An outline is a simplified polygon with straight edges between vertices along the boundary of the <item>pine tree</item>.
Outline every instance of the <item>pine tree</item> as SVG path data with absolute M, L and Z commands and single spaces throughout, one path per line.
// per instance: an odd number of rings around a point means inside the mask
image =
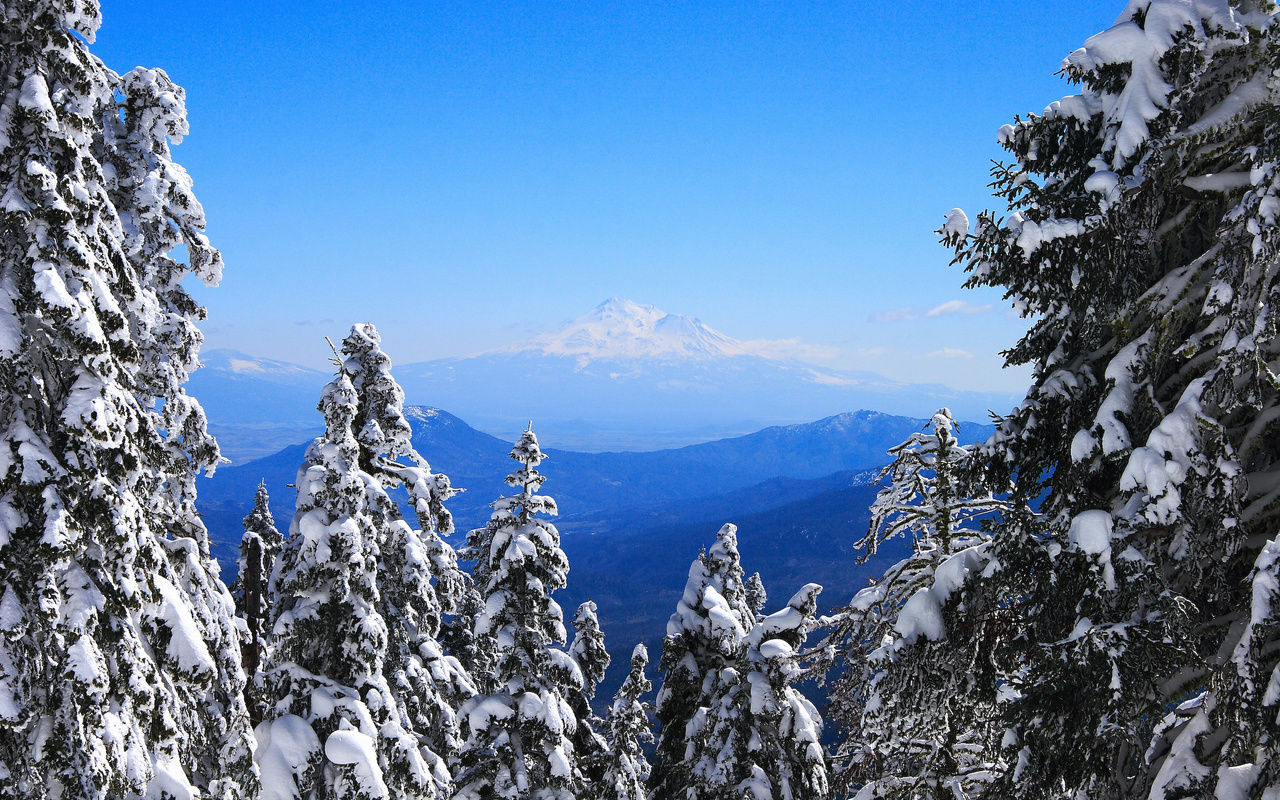
M 263 481 L 256 492 L 254 509 L 243 520 L 244 531 L 237 560 L 238 574 L 231 588 L 238 615 L 245 623 L 245 640 L 242 644 L 243 664 L 251 684 L 254 680 L 260 661 L 262 641 L 265 637 L 264 624 L 266 613 L 267 585 L 277 557 L 283 546 L 283 537 L 276 528 L 269 507 L 269 496 Z
M 840 745 L 838 783 L 843 791 L 862 785 L 863 797 L 947 798 L 974 794 L 999 766 L 998 746 L 985 733 L 1000 675 L 986 668 L 973 633 L 980 608 L 952 602 L 959 588 L 989 565 L 987 539 L 976 526 L 977 518 L 1003 509 L 1004 504 L 988 495 L 970 496 L 962 478 L 973 459 L 972 449 L 958 444 L 950 411 L 942 408 L 925 428 L 888 452 L 895 458 L 878 476 L 886 483 L 874 502 L 867 534 L 858 544 L 863 564 L 889 539 L 911 537 L 912 552 L 859 594 L 833 620 L 827 646 L 837 645 L 845 663 L 831 693 L 829 714 L 850 734 Z
M 475 638 L 492 643 L 494 671 L 481 694 L 464 704 L 460 712 L 466 737 L 460 757 L 461 768 L 457 778 L 458 798 L 573 798 L 584 789 L 572 742 L 578 723 L 567 697 L 575 686 L 581 686 L 581 672 L 570 654 L 556 647 L 567 641 L 562 612 L 550 594 L 566 585 L 568 565 L 555 527 L 537 515 L 559 513 L 554 500 L 536 493 L 545 479 L 535 468 L 545 459 L 530 427 L 510 453 L 520 467 L 505 480 L 520 493 L 495 501 L 488 526 L 470 533 L 464 557 L 475 560 L 474 579 L 485 599 L 482 611 L 475 621 Z
M 720 670 L 709 704 L 697 712 L 688 728 L 692 745 L 692 783 L 683 796 L 693 800 L 817 800 L 829 796 L 828 770 L 821 742 L 823 722 L 815 706 L 791 685 L 800 673 L 799 653 L 814 623 L 820 585 L 808 584 L 793 596 L 784 609 L 759 621 L 746 636 L 742 659 Z
M 1130 4 L 1114 27 L 1090 39 L 1064 62 L 1064 72 L 1082 91 L 1002 129 L 999 138 L 1014 162 L 996 168 L 994 187 L 1013 212 L 1004 220 L 983 212 L 971 233 L 964 213 L 953 211 L 940 233 L 969 273 L 968 286 L 997 285 L 1035 323 L 1006 356 L 1010 364 L 1033 364 L 1034 381 L 1025 401 L 1000 422 L 973 471 L 993 492 L 1009 492 L 1016 512 L 994 529 L 982 577 L 966 582 L 954 600 L 983 622 L 952 657 L 958 665 L 975 646 L 1010 680 L 986 733 L 1002 740 L 1008 765 L 986 793 L 997 797 L 1260 796 L 1280 785 L 1275 733 L 1277 644 L 1274 605 L 1280 386 L 1270 365 L 1279 346 L 1271 304 L 1277 285 L 1278 110 L 1272 94 L 1277 53 L 1274 8 L 1270 2 L 1208 3 L 1157 0 Z
M 639 699 L 652 690 L 652 685 L 644 673 L 648 663 L 648 653 L 644 645 L 638 644 L 633 651 L 630 672 L 615 696 L 607 716 L 607 758 L 603 776 L 589 796 L 598 800 L 645 800 L 649 796 L 646 786 L 649 777 L 650 769 L 642 746 L 654 739 L 649 727 L 648 706 Z
M 435 476 L 413 450 L 402 410 L 403 394 L 393 381 L 374 326 L 357 324 L 343 343 L 339 374 L 324 389 L 320 406 L 327 432 L 312 443 L 298 474 L 298 504 L 286 546 L 272 576 L 273 634 L 264 681 L 266 693 L 275 700 L 259 733 L 264 785 L 286 794 L 360 798 L 434 798 L 448 796 L 451 778 L 447 762 L 456 743 L 456 717 L 448 698 L 471 692 L 468 679 L 435 641 L 441 606 L 432 577 L 443 574 L 446 587 L 454 585 L 452 553 L 435 533 L 452 527 L 442 503 L 452 492 L 445 476 Z M 425 530 L 411 529 L 385 491 L 397 482 L 405 485 Z M 285 768 L 268 770 L 278 760 Z
M 747 607 L 753 611 L 757 622 L 761 618 L 761 614 L 767 603 L 767 593 L 760 575 L 756 571 L 744 583 Z
M 693 783 L 692 760 L 688 750 L 688 727 L 699 708 L 709 705 L 715 682 L 721 670 L 736 663 L 745 650 L 744 635 L 755 625 L 755 611 L 748 603 L 734 525 L 726 524 L 718 531 L 716 545 L 693 561 L 683 596 L 668 624 L 659 668 L 666 674 L 657 698 L 656 716 L 661 726 L 650 787 L 655 797 L 681 797 Z
M 227 799 L 252 795 L 257 789 L 232 601 L 209 552 L 208 534 L 194 511 L 196 473 L 213 469 L 220 458 L 200 407 L 181 387 L 197 363 L 203 312 L 181 286 L 188 274 L 216 285 L 222 260 L 203 234 L 204 218 L 185 171 L 172 160 L 170 147 L 187 131 L 183 92 L 161 70 L 136 69 L 121 78 L 88 51 L 101 20 L 92 0 L 27 0 L 0 5 L 0 186 L 0 431 L 0 795 L 17 798 L 201 795 Z
M 585 786 L 597 786 L 603 781 L 607 757 L 607 741 L 601 732 L 605 724 L 594 712 L 592 706 L 597 687 L 604 678 L 611 659 L 605 647 L 604 636 L 599 626 L 596 603 L 589 600 L 580 605 L 572 621 L 575 634 L 568 651 L 578 668 L 577 685 L 569 687 L 567 697 L 578 723 L 572 739 L 575 758 Z
M 381 349 L 379 336 L 373 325 L 359 323 L 343 343 L 344 369 L 350 376 L 359 401 L 352 429 L 359 431 L 361 469 L 377 481 L 378 489 L 368 491 L 370 513 L 378 530 L 379 561 L 378 566 L 379 611 L 388 627 L 388 653 L 383 672 L 395 695 L 403 721 L 444 763 L 453 759 L 460 744 L 456 709 L 476 691 L 466 670 L 454 656 L 447 655 L 439 639 L 444 615 L 459 613 L 467 584 L 452 548 L 440 537 L 454 532 L 452 516 L 443 503 L 457 493 L 446 475 L 433 473 L 428 462 L 412 447 L 410 426 L 403 412 L 404 392 L 391 375 L 391 361 Z M 420 527 L 415 529 L 403 519 L 399 505 L 390 498 L 388 489 L 404 487 Z

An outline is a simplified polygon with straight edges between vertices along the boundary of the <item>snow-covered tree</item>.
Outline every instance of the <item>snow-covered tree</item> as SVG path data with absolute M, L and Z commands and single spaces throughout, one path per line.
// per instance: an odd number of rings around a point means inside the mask
M 244 531 L 237 560 L 238 574 L 231 587 L 238 615 L 245 623 L 245 639 L 242 643 L 243 663 L 251 683 L 259 667 L 266 614 L 267 586 L 276 559 L 283 546 L 283 537 L 276 528 L 269 507 L 269 497 L 264 481 L 256 491 L 254 508 L 243 520 Z
M 744 636 L 755 624 L 755 611 L 748 603 L 734 525 L 726 524 L 718 531 L 716 544 L 692 563 L 683 596 L 668 623 L 660 665 L 665 677 L 657 698 L 656 716 L 661 726 L 650 787 L 656 797 L 682 797 L 693 782 L 693 758 L 688 746 L 688 725 L 699 709 L 709 705 L 717 677 L 724 668 L 734 665 L 745 650 Z
M 971 495 L 962 480 L 973 459 L 972 448 L 961 446 L 953 433 L 956 425 L 947 409 L 941 409 L 924 428 L 888 452 L 895 458 L 879 475 L 885 484 L 872 506 L 868 531 L 859 543 L 864 563 L 889 539 L 911 537 L 911 553 L 861 592 L 832 619 L 827 651 L 838 647 L 843 669 L 830 694 L 830 715 L 848 732 L 839 749 L 837 784 L 844 790 L 863 785 L 864 797 L 966 797 L 983 788 L 998 768 L 998 742 L 988 741 L 998 675 L 988 668 L 973 634 L 980 606 L 962 607 L 954 601 L 957 589 L 988 566 L 987 541 L 976 520 L 1005 506 L 987 494 Z
M 581 681 L 580 687 L 570 686 L 567 697 L 578 723 L 572 739 L 576 761 L 585 784 L 589 786 L 597 785 L 603 780 L 606 762 L 607 742 L 602 732 L 605 723 L 594 713 L 592 706 L 597 687 L 604 678 L 611 659 L 605 647 L 604 636 L 599 625 L 596 604 L 588 599 L 578 607 L 572 622 L 575 634 L 568 651 L 577 666 Z
M 815 706 L 792 685 L 800 672 L 798 661 L 801 648 L 815 623 L 819 585 L 809 583 L 794 595 L 783 610 L 763 618 L 746 634 L 744 655 L 734 665 L 723 667 L 715 678 L 715 688 L 707 706 L 698 710 L 688 727 L 692 756 L 692 782 L 681 796 L 693 800 L 818 800 L 830 796 L 826 756 L 821 743 L 823 722 Z
M 767 603 L 767 592 L 757 571 L 747 578 L 744 584 L 747 605 L 754 613 L 758 622 Z
M 1271 2 L 1144 0 L 1129 3 L 1115 25 L 1066 58 L 1064 72 L 1081 90 L 1000 131 L 1013 162 L 995 169 L 997 195 L 1010 206 L 1009 217 L 981 214 L 971 232 L 965 214 L 953 210 L 941 232 L 969 273 L 969 286 L 996 285 L 1034 322 L 1006 359 L 1035 368 L 1031 391 L 983 447 L 974 472 L 1022 510 L 993 529 L 982 577 L 966 582 L 953 600 L 983 622 L 968 635 L 1008 679 L 996 725 L 1009 764 L 988 792 L 998 797 L 1260 797 L 1280 786 L 1276 725 L 1279 646 L 1275 621 L 1277 487 L 1280 474 L 1280 384 L 1275 375 L 1278 217 L 1280 210 L 1280 115 L 1277 108 L 1275 10 Z
M 642 643 L 634 648 L 631 660 L 631 670 L 618 691 L 609 709 L 606 722 L 608 750 L 603 777 L 591 790 L 589 796 L 597 800 L 645 800 L 648 796 L 647 784 L 650 768 L 642 746 L 654 739 L 649 726 L 648 707 L 640 699 L 653 688 L 645 673 L 648 662 L 648 652 Z
M 439 640 L 443 616 L 460 612 L 467 583 L 454 551 L 441 537 L 454 531 L 452 516 L 443 503 L 457 493 L 446 475 L 435 473 L 411 444 L 411 428 L 403 412 L 404 392 L 391 375 L 391 362 L 380 347 L 380 337 L 372 324 L 357 324 L 343 343 L 344 367 L 359 398 L 353 429 L 359 432 L 361 469 L 378 483 L 367 491 L 370 513 L 377 528 L 379 609 L 388 627 L 388 650 L 384 670 L 406 724 L 442 759 L 451 760 L 459 747 L 456 709 L 476 692 L 469 676 L 457 659 L 446 654 Z M 419 523 L 417 529 L 409 525 L 386 490 L 403 486 Z
M 461 752 L 457 797 L 463 800 L 487 798 L 575 798 L 582 790 L 582 780 L 571 741 L 579 725 L 567 696 L 584 685 L 581 672 L 572 655 L 558 648 L 567 642 L 562 611 L 550 594 L 565 586 L 569 563 L 560 547 L 557 528 L 537 515 L 559 513 L 554 500 L 536 493 L 545 478 L 535 470 L 544 458 L 532 429 L 526 430 L 510 454 L 520 467 L 505 479 L 508 485 L 519 488 L 519 493 L 496 501 L 487 527 L 470 532 L 465 557 L 476 560 L 473 576 L 485 602 L 475 622 L 475 637 L 492 642 L 494 669 L 486 690 L 462 706 L 463 730 L 467 737 Z
M 210 554 L 207 532 L 194 511 L 195 475 L 213 469 L 220 458 L 200 407 L 181 387 L 197 364 L 203 312 L 181 286 L 188 275 L 216 285 L 223 262 L 203 234 L 204 216 L 186 172 L 172 160 L 170 146 L 187 132 L 183 92 L 160 70 L 137 69 L 121 77 L 105 67 L 88 49 L 101 20 L 93 0 L 21 0 L 0 5 L 0 283 L 0 796 L 20 798 L 186 797 L 238 798 L 253 795 L 256 787 L 233 603 Z
M 449 698 L 470 693 L 470 684 L 457 662 L 444 654 L 435 639 L 441 606 L 432 577 L 442 575 L 447 586 L 455 584 L 453 554 L 435 533 L 452 527 L 442 503 L 452 493 L 446 477 L 434 475 L 412 448 L 402 410 L 403 394 L 393 381 L 374 326 L 357 324 L 344 342 L 338 376 L 325 387 L 320 405 L 327 432 L 312 443 L 297 476 L 298 502 L 287 543 L 271 579 L 273 636 L 264 673 L 265 693 L 275 701 L 259 731 L 259 757 L 266 787 L 282 797 L 298 796 L 428 798 L 447 797 L 452 783 L 447 761 L 456 742 L 456 717 Z M 424 530 L 411 529 L 385 491 L 397 482 L 406 485 Z

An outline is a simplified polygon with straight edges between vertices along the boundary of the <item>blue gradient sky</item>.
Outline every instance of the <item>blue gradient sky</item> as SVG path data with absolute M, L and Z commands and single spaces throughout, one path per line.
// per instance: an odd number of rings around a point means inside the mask
M 796 340 L 779 348 L 826 364 L 969 388 L 1016 390 L 1026 385 L 1026 371 L 1002 371 L 998 350 L 1011 344 L 1027 324 L 1009 315 L 997 292 L 969 292 L 932 232 L 953 205 L 973 213 L 988 205 L 988 161 L 1001 157 L 994 132 L 1018 112 L 1037 111 L 1072 90 L 1054 74 L 1063 57 L 1114 20 L 1124 2 L 786 3 L 272 3 L 103 0 L 104 24 L 93 50 L 118 72 L 139 64 L 164 68 L 187 89 L 191 134 L 175 153 L 191 173 L 228 266 L 221 288 L 195 292 L 209 308 L 207 344 L 319 366 L 328 352 L 322 335 L 340 336 L 353 320 L 377 322 L 392 358 L 399 363 L 462 355 L 514 342 L 583 313 L 614 294 L 693 316 L 738 339 Z M 925 313 L 955 300 L 980 313 Z

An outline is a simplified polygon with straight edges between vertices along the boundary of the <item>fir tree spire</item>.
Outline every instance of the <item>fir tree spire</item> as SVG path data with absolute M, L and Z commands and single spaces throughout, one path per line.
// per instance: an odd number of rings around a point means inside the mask
M 631 670 L 616 694 L 607 715 L 607 759 L 602 777 L 590 797 L 600 800 L 645 800 L 649 795 L 646 787 L 650 770 L 642 746 L 654 738 L 649 728 L 648 706 L 639 699 L 652 690 L 652 685 L 644 673 L 648 663 L 648 653 L 644 645 L 639 644 L 634 648 L 631 660 Z
M 283 546 L 283 537 L 276 528 L 269 507 L 269 497 L 264 480 L 257 489 L 253 510 L 243 520 L 244 531 L 237 560 L 238 574 L 231 588 L 238 615 L 245 623 L 247 638 L 242 644 L 243 663 L 250 683 L 255 679 L 260 661 L 262 644 L 265 637 L 264 622 L 267 615 L 267 586 L 277 558 Z
M 485 798 L 570 798 L 582 791 L 582 778 L 571 743 L 579 724 L 567 697 L 575 686 L 581 686 L 581 673 L 572 656 L 556 646 L 566 642 L 562 611 L 550 594 L 565 586 L 568 566 L 556 528 L 538 515 L 558 513 L 554 500 L 536 493 L 545 479 L 536 469 L 544 458 L 532 428 L 525 431 L 510 453 L 519 466 L 505 481 L 520 493 L 494 501 L 490 524 L 469 534 L 466 556 L 476 559 L 474 577 L 485 602 L 475 622 L 476 639 L 491 642 L 495 667 L 487 688 L 460 709 L 466 741 L 461 751 L 457 797 L 466 800 Z
M 447 518 L 437 507 L 450 494 L 447 479 L 438 480 L 412 449 L 407 428 L 400 432 L 402 393 L 392 380 L 374 326 L 358 324 L 343 344 L 339 373 L 323 390 L 320 406 L 327 432 L 312 443 L 297 476 L 298 503 L 289 538 L 272 578 L 273 637 L 264 684 L 275 702 L 259 732 L 259 762 L 287 764 L 271 773 L 271 789 L 304 798 L 311 792 L 363 799 L 384 797 L 432 799 L 449 795 L 451 783 L 448 760 L 456 743 L 456 718 L 449 698 L 471 694 L 471 684 L 456 661 L 444 654 L 435 639 L 441 607 L 432 583 L 433 567 L 452 565 L 452 551 L 437 538 L 434 526 Z M 385 490 L 398 481 L 406 484 L 428 530 L 413 530 Z M 395 460 L 396 456 L 410 456 L 411 466 Z
M 757 800 L 819 800 L 829 796 L 828 770 L 821 742 L 823 722 L 815 706 L 791 685 L 800 673 L 798 662 L 803 644 L 814 625 L 820 586 L 809 583 L 794 595 L 785 608 L 760 620 L 745 637 L 746 648 L 739 661 L 722 669 L 714 678 L 715 688 L 706 706 L 699 709 L 688 726 L 693 777 L 685 796 L 692 800 L 736 800 L 745 796 Z
M 657 718 L 661 726 L 655 763 L 649 785 L 656 796 L 679 797 L 692 783 L 692 765 L 687 749 L 688 727 L 698 709 L 709 704 L 715 675 L 722 669 L 735 663 L 744 650 L 744 636 L 755 625 L 755 611 L 748 606 L 734 525 L 726 524 L 720 530 L 711 551 L 700 554 L 691 566 L 685 590 L 676 610 L 668 622 L 660 668 L 665 674 L 657 699 Z
M 208 534 L 194 511 L 196 473 L 213 470 L 220 458 L 199 404 L 181 388 L 197 363 L 203 313 L 182 287 L 187 275 L 216 285 L 222 260 L 203 234 L 204 216 L 186 172 L 172 160 L 171 148 L 187 131 L 183 91 L 160 70 L 136 69 L 121 78 L 88 50 L 100 22 L 98 4 L 89 0 L 21 0 L 0 5 L 0 195 L 0 503 L 0 796 L 101 798 L 193 793 L 222 800 L 251 796 L 257 789 L 232 603 L 209 551 Z

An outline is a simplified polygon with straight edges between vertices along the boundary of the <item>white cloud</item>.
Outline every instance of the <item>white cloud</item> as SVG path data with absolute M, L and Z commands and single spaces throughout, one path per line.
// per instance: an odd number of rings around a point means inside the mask
M 956 358 L 973 358 L 973 353 L 962 349 L 948 347 L 943 349 L 924 354 L 928 357 L 936 357 L 953 359 Z
M 798 337 L 780 340 L 760 340 L 744 341 L 740 343 L 743 349 L 753 354 L 776 359 L 793 359 L 805 361 L 827 361 L 837 358 L 841 353 L 840 348 L 830 346 L 805 343 Z
M 920 318 L 920 313 L 917 309 L 909 307 L 904 307 L 881 312 L 874 313 L 870 319 L 874 322 L 891 322 L 909 320 L 914 320 Z
M 915 307 L 902 307 L 872 314 L 871 321 L 879 323 L 916 320 L 922 318 L 932 318 L 960 314 L 971 315 L 985 313 L 992 310 L 993 306 L 985 304 L 981 305 L 964 300 L 951 300 L 927 309 Z
M 925 317 L 936 317 L 957 314 L 979 314 L 992 310 L 993 306 L 989 305 L 977 305 L 964 300 L 954 300 L 945 302 L 930 309 L 925 313 Z

